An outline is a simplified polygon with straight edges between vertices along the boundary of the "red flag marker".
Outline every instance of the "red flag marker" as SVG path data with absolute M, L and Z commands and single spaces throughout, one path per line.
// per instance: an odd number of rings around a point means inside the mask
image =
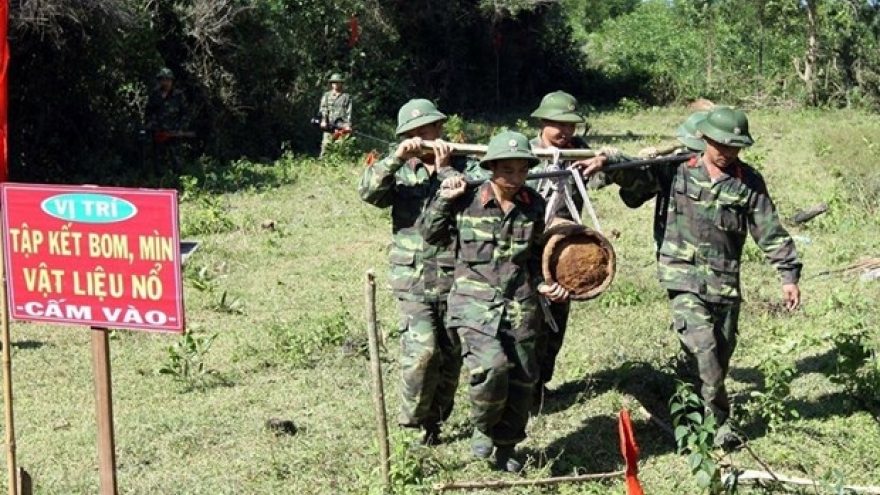
M 619 419 L 618 428 L 619 432 L 621 453 L 624 458 L 626 466 L 625 476 L 627 491 L 627 495 L 644 495 L 643 491 L 637 476 L 638 472 L 638 463 L 639 449 L 634 436 L 628 410 L 622 409 L 619 415 Z

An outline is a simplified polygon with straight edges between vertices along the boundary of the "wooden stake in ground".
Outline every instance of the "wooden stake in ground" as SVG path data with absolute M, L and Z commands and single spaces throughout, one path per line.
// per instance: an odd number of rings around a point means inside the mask
M 7 460 L 9 495 L 17 495 L 18 482 L 17 476 L 15 430 L 14 429 L 13 396 L 12 392 L 11 341 L 7 303 L 5 263 L 5 255 L 0 242 L 0 306 L 2 306 L 2 313 L 0 313 L 0 320 L 2 320 L 2 354 L 3 376 L 5 407 L 6 451 Z
M 502 480 L 480 481 L 463 481 L 447 483 L 437 483 L 433 485 L 433 490 L 437 491 L 454 490 L 489 489 L 517 487 L 518 486 L 544 486 L 568 483 L 592 481 L 604 479 L 618 478 L 624 475 L 626 471 L 615 471 L 615 472 L 591 474 L 567 476 L 525 480 Z
M 376 306 L 376 291 L 375 274 L 371 269 L 366 272 L 366 308 L 370 363 L 373 382 L 373 395 L 375 406 L 379 440 L 381 470 L 383 481 L 383 485 L 386 490 L 390 487 L 390 448 L 388 436 L 384 390 L 379 352 L 379 343 L 377 327 Z
M 114 427 L 112 400 L 112 386 L 108 329 L 99 327 L 91 327 L 91 343 L 95 389 L 95 402 L 98 434 L 99 468 L 101 488 L 101 495 L 118 495 L 116 466 Z

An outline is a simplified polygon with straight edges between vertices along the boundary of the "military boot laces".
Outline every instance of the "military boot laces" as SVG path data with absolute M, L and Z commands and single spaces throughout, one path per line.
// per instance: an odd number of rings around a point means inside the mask
M 523 469 L 523 464 L 513 457 L 514 451 L 514 446 L 501 446 L 496 449 L 495 460 L 495 467 L 497 470 L 504 471 L 511 473 L 520 473 Z

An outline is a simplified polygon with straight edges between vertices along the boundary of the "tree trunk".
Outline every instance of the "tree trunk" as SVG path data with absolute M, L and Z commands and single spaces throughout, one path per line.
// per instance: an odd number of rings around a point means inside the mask
M 808 27 L 808 46 L 805 58 L 804 69 L 801 77 L 806 86 L 808 100 L 811 105 L 816 106 L 818 102 L 815 82 L 820 48 L 819 41 L 819 31 L 817 7 L 817 0 L 806 0 L 806 4 Z

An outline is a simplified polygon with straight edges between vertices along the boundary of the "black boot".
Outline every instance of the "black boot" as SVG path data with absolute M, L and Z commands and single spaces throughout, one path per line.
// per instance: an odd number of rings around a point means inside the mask
M 440 437 L 440 426 L 436 424 L 431 424 L 423 426 L 424 430 L 424 435 L 422 441 L 422 445 L 429 446 L 434 446 L 442 444 Z
M 515 451 L 513 446 L 500 446 L 496 448 L 495 461 L 495 467 L 497 470 L 504 471 L 511 473 L 519 473 L 523 470 L 523 465 L 513 457 Z

